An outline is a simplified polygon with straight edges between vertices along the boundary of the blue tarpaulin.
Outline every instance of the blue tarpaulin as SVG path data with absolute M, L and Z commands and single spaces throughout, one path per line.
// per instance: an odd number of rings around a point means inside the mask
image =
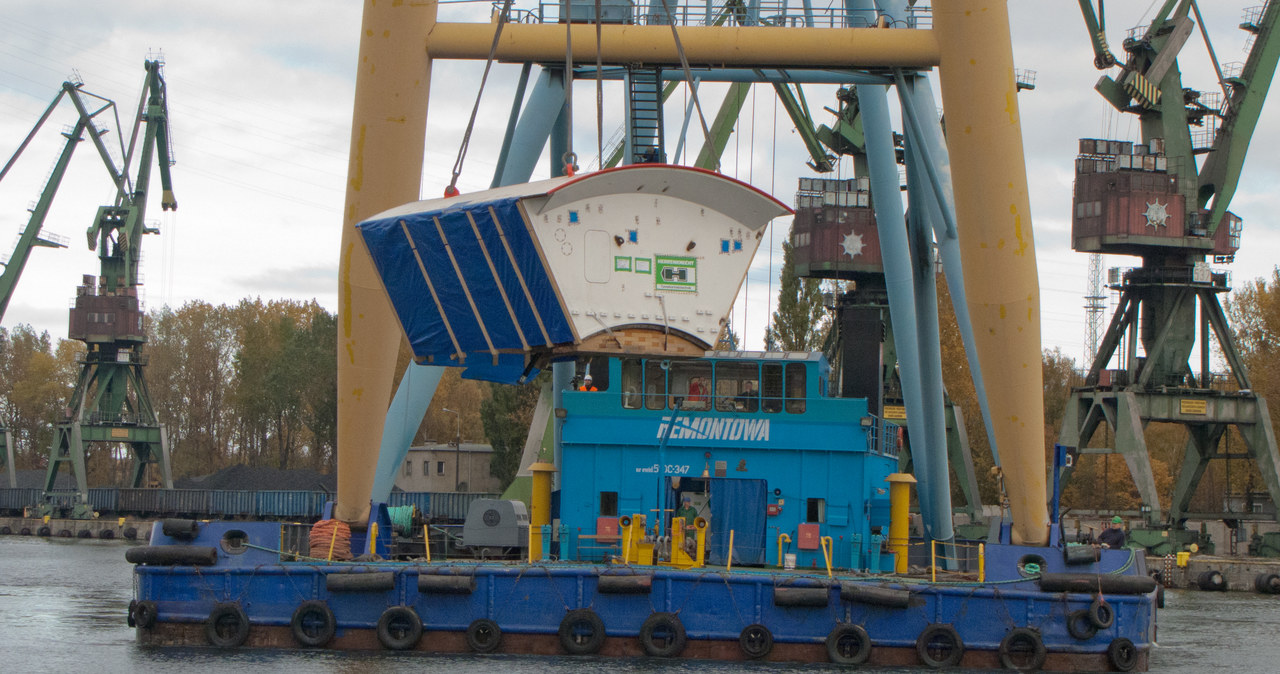
M 709 502 L 712 515 L 709 524 L 708 562 L 713 565 L 724 565 L 728 559 L 730 531 L 734 531 L 733 558 L 734 564 L 765 565 L 765 545 L 767 490 L 766 480 L 744 479 L 713 479 L 709 480 L 710 488 Z
M 464 203 L 447 208 L 368 220 L 358 226 L 416 358 L 429 364 L 467 367 L 464 377 L 512 383 L 528 371 L 528 352 L 574 341 L 573 332 L 552 281 L 518 207 L 518 196 L 489 201 Z

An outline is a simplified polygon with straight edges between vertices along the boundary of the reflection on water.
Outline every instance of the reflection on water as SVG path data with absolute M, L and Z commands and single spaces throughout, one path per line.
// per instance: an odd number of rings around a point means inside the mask
M 378 652 L 371 653 L 247 650 L 230 652 L 201 648 L 151 650 L 137 646 L 124 618 L 132 592 L 131 566 L 124 559 L 125 543 L 110 541 L 46 539 L 0 536 L 0 659 L 7 671 L 42 672 L 87 670 L 94 674 L 144 671 L 149 673 L 240 672 L 255 666 L 285 672 L 361 674 L 379 672 L 435 672 L 461 674 L 502 671 L 506 674 L 545 672 L 620 674 L 635 672 L 836 672 L 837 668 L 787 665 L 580 658 L 543 658 L 508 656 L 437 656 Z M 1280 597 L 1249 594 L 1170 591 L 1159 619 L 1159 647 L 1153 658 L 1152 671 L 1190 673 L 1218 668 L 1247 672 L 1280 671 Z

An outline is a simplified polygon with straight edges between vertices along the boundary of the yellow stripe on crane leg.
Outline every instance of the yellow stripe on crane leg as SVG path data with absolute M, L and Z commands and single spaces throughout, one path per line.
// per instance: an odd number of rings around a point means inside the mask
M 436 3 L 366 2 L 363 12 L 339 270 L 337 405 L 338 483 L 334 518 L 363 525 L 368 516 L 370 497 L 400 339 L 398 325 L 369 255 L 354 226 L 367 217 L 419 197 L 432 59 L 424 51 L 424 38 L 436 23 Z
M 941 91 L 947 118 L 947 137 L 966 292 L 997 443 L 1005 472 L 1010 478 L 1006 485 L 1013 512 L 1014 543 L 1044 544 L 1048 537 L 1039 293 L 1007 5 L 1004 0 L 952 0 L 934 8 L 934 33 L 939 42 Z

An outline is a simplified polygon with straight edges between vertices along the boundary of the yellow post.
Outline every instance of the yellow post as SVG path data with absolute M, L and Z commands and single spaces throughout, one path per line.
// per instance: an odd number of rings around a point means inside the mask
M 376 554 L 376 543 L 378 535 L 378 526 L 377 522 L 374 522 L 369 525 L 368 548 L 368 553 L 372 555 Z
M 732 566 L 733 551 L 734 543 L 734 531 L 735 530 L 731 529 L 729 539 L 728 554 L 726 566 L 727 571 L 731 570 Z
M 777 539 L 778 553 L 778 559 L 777 564 L 780 569 L 784 566 L 783 543 L 791 543 L 791 538 L 786 532 L 780 533 Z
M 333 552 L 335 547 L 336 541 L 336 537 L 338 532 L 338 528 L 335 521 L 335 526 L 332 527 L 333 531 L 331 537 L 331 542 L 328 551 L 327 561 L 331 562 L 333 559 Z
M 424 548 L 425 558 L 427 563 L 431 563 L 431 555 L 429 545 L 429 525 L 423 525 L 424 535 Z
M 117 521 L 118 528 L 119 527 L 123 527 L 125 524 L 127 518 L 125 517 L 119 517 Z
M 556 470 L 553 464 L 542 462 L 536 462 L 529 467 L 532 474 L 532 490 L 530 508 L 529 562 L 541 560 L 542 550 L 542 526 L 551 524 L 551 493 L 552 475 Z
M 47 515 L 43 516 L 43 523 L 47 525 L 50 521 L 51 517 L 50 515 Z
M 931 582 L 936 582 L 936 576 L 937 564 L 936 560 L 937 554 L 936 555 L 937 540 L 930 540 L 931 550 L 931 558 L 930 562 L 931 578 Z
M 932 33 L 939 42 L 941 92 L 947 119 L 947 140 L 966 293 L 981 370 L 985 381 L 994 435 L 1004 471 L 1011 478 L 1006 484 L 1013 517 L 1013 543 L 1031 545 L 1047 543 L 1048 527 L 1043 399 L 1037 392 L 1043 389 L 1038 281 L 1007 6 L 1006 0 L 950 0 L 934 14 Z
M 979 564 L 978 575 L 978 582 L 980 583 L 985 582 L 985 545 L 982 543 L 978 543 L 978 560 Z
M 889 548 L 894 552 L 895 564 L 894 573 L 906 573 L 908 566 L 907 562 L 909 545 L 910 516 L 909 509 L 911 485 L 917 482 L 912 475 L 904 473 L 893 473 L 884 480 L 890 483 L 890 513 Z
M 820 542 L 824 556 L 824 559 L 828 576 L 833 577 L 832 565 L 833 543 L 832 537 L 828 536 L 820 537 Z
M 339 266 L 337 360 L 337 494 L 334 518 L 350 523 L 363 523 L 368 517 L 370 496 L 401 336 L 401 332 L 374 266 L 355 227 L 362 219 L 419 198 L 432 61 L 424 38 L 436 25 L 437 3 L 365 1 L 361 28 Z

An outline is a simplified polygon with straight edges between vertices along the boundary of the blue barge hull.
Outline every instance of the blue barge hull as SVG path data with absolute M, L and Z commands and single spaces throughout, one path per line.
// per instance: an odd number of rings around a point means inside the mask
M 1127 594 L 1043 591 L 1036 575 L 1022 577 L 1019 562 L 1036 557 L 1046 573 L 1066 570 L 1059 550 L 994 545 L 987 548 L 987 582 L 930 582 L 924 578 L 752 568 L 679 570 L 669 567 L 553 562 L 372 562 L 368 563 L 280 562 L 281 527 L 270 523 L 202 523 L 188 541 L 167 537 L 157 523 L 149 549 L 168 547 L 178 557 L 162 563 L 157 556 L 135 566 L 136 595 L 129 614 L 140 644 L 399 649 L 427 652 L 488 652 L 554 654 L 595 652 L 613 656 L 677 655 L 689 658 L 816 662 L 860 660 L 879 665 L 942 664 L 995 667 L 1034 663 L 1047 670 L 1145 670 L 1155 635 L 1156 591 L 1135 582 Z M 1148 580 L 1141 552 L 1105 551 L 1098 563 L 1070 568 L 1075 579 Z M 247 538 L 247 544 L 223 545 L 228 531 Z M 1091 612 L 1102 619 L 1105 628 L 1088 622 Z

